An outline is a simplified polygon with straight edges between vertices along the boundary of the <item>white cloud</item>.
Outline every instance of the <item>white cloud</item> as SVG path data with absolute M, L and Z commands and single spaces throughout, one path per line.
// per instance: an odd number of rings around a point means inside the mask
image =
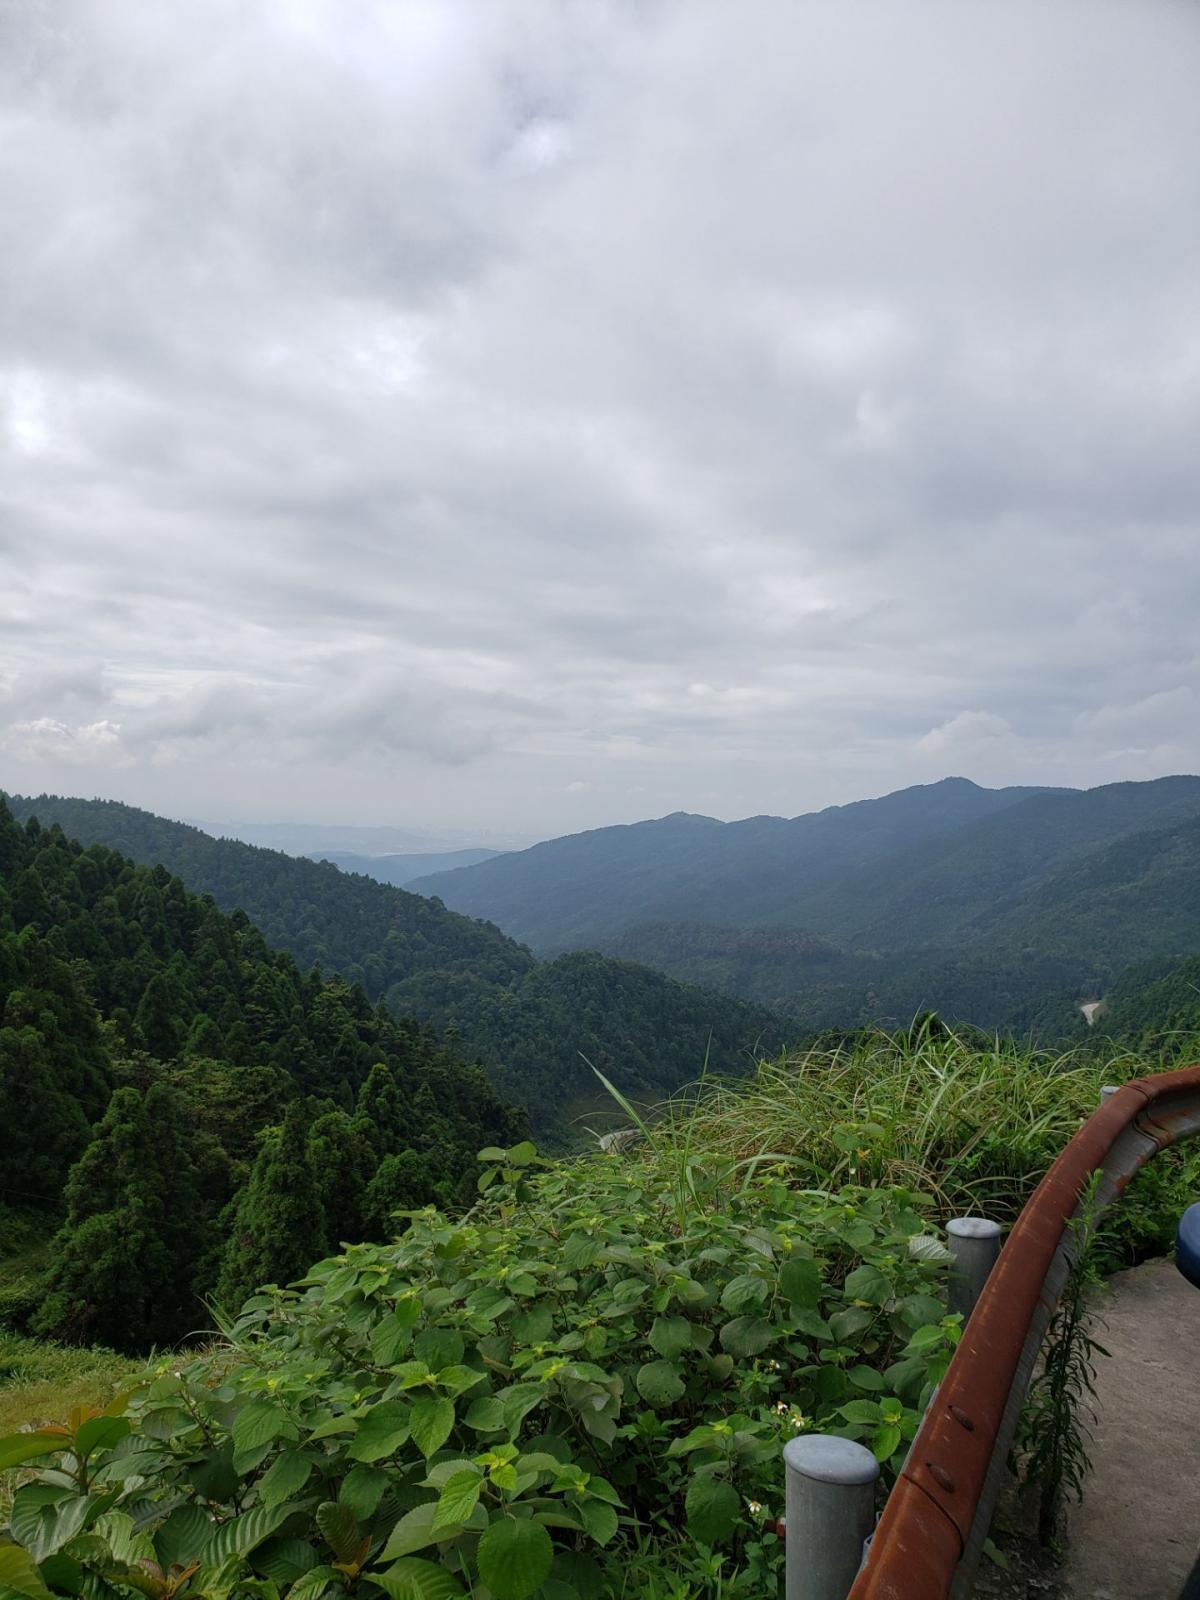
M 1200 211 L 1195 202 L 1197 12 L 1166 0 L 965 8 L 948 0 L 843 7 L 519 0 L 370 3 L 180 0 L 169 9 L 72 0 L 0 11 L 0 784 L 93 787 L 175 810 L 554 830 L 690 806 L 722 814 L 801 810 L 961 767 L 986 781 L 1093 782 L 1200 764 L 1200 655 L 1192 641 L 1200 570 Z

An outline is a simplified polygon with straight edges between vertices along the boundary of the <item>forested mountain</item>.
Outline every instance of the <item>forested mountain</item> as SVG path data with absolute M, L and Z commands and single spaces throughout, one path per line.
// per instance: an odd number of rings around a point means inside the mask
M 906 850 L 927 845 L 935 852 L 960 830 L 1039 793 L 1023 787 L 989 791 L 958 777 L 937 783 L 790 819 L 762 816 L 731 823 L 684 813 L 642 823 L 566 836 L 466 869 L 416 880 L 412 887 L 472 916 L 485 916 L 543 954 L 596 945 L 640 923 L 697 921 L 749 927 L 771 923 L 825 932 L 820 924 L 799 914 L 804 898 L 820 885 L 838 882 Z
M 569 836 L 453 873 L 417 880 L 414 887 L 465 913 L 489 918 L 539 951 L 603 945 L 646 922 L 794 928 L 849 949 L 894 950 L 941 943 L 986 922 L 1083 852 L 1131 834 L 1200 816 L 1200 777 L 1171 777 L 1148 783 L 1121 783 L 1087 791 L 983 790 L 961 778 L 788 820 L 764 817 L 728 824 L 681 814 L 637 825 Z
M 987 1027 L 1024 1026 L 1031 1018 L 1074 1017 L 1077 999 L 1094 998 L 1132 961 L 1200 951 L 1200 778 L 1181 776 L 1082 791 L 982 791 L 960 779 L 789 822 L 763 818 L 727 825 L 692 816 L 578 835 L 443 877 L 419 880 L 418 887 L 439 887 L 450 902 L 508 917 L 534 942 L 557 943 L 571 926 L 606 952 L 788 1012 L 808 1031 L 870 1022 L 903 1023 L 924 1008 Z M 728 878 L 732 851 L 758 890 L 750 904 Z M 644 915 L 665 902 L 678 909 L 673 917 Z
M 391 885 L 405 887 L 416 878 L 472 866 L 493 858 L 502 853 L 496 850 L 480 848 L 437 853 L 368 855 L 346 850 L 332 849 L 303 852 L 309 860 L 331 862 L 346 872 L 362 874 Z
M 363 986 L 370 1000 L 458 1033 L 464 1053 L 482 1060 L 502 1094 L 527 1106 L 539 1131 L 559 1131 L 565 1117 L 597 1095 L 590 1060 L 629 1093 L 656 1098 L 697 1077 L 707 1056 L 713 1070 L 744 1071 L 756 1049 L 775 1051 L 784 1041 L 785 1027 L 776 1013 L 680 984 L 657 972 L 597 955 L 573 954 L 544 965 L 493 926 L 448 911 L 441 903 L 312 861 L 212 837 L 196 829 L 115 802 L 40 797 L 10 799 L 14 816 L 58 823 L 73 837 L 118 848 L 138 862 L 164 865 L 191 889 L 212 895 L 220 908 L 244 911 L 272 945 L 288 950 L 303 971 L 316 964 Z
M 133 1347 L 176 1338 L 205 1319 L 200 1297 L 221 1282 L 235 1301 L 255 1282 L 293 1276 L 340 1239 L 385 1236 L 394 1208 L 457 1200 L 470 1191 L 478 1149 L 519 1136 L 524 1119 L 498 1099 L 480 1068 L 463 1063 L 431 1030 L 372 1005 L 359 986 L 299 971 L 291 957 L 273 952 L 241 912 L 228 917 L 161 867 L 144 868 L 101 844 L 85 849 L 56 828 L 18 824 L 0 801 L 0 1193 L 0 1206 L 40 1209 L 51 1232 L 65 1209 L 64 1224 L 34 1323 L 41 1331 Z M 305 1203 L 310 1226 L 283 1230 L 254 1225 L 282 1193 Z
M 1096 1037 L 1173 1058 L 1191 1061 L 1200 1059 L 1200 954 L 1181 962 L 1164 960 L 1138 964 L 1123 973 L 1107 994 L 1103 1010 L 1093 1030 Z

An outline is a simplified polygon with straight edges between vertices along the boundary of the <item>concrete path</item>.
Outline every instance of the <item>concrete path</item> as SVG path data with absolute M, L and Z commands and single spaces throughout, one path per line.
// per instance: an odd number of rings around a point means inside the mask
M 1200 1546 L 1200 1292 L 1186 1283 L 1170 1261 L 1154 1261 L 1115 1276 L 1096 1307 L 1100 1323 L 1094 1334 L 1112 1355 L 1097 1362 L 1098 1403 L 1091 1454 L 1094 1469 L 1086 1481 L 1083 1505 L 1072 1507 L 1068 1525 L 1070 1551 L 1062 1574 L 1070 1600 L 1176 1600 Z

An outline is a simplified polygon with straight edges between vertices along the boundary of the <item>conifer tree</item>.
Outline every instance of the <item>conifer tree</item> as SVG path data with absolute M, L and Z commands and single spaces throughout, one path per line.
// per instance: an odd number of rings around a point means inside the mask
M 304 1114 L 299 1107 L 290 1108 L 281 1127 L 266 1130 L 248 1181 L 233 1203 L 233 1220 L 217 1290 L 218 1301 L 228 1310 L 235 1310 L 255 1289 L 270 1282 L 281 1286 L 303 1276 L 326 1251 L 325 1223 L 307 1146 Z
M 365 1238 L 364 1205 L 368 1188 L 375 1175 L 377 1160 L 375 1151 L 362 1126 L 340 1110 L 324 1113 L 314 1121 L 309 1132 L 308 1145 L 317 1191 L 324 1215 L 329 1246 L 333 1248 L 344 1242 L 356 1242 Z
M 403 1098 L 395 1077 L 388 1066 L 377 1062 L 371 1069 L 359 1092 L 356 1110 L 356 1121 L 361 1122 L 379 1155 L 384 1156 L 395 1152 L 409 1142 L 401 1136 L 406 1118 Z
M 174 1342 L 203 1323 L 203 1311 L 195 1292 L 197 1268 L 208 1245 L 211 1219 L 205 1217 L 186 1140 L 186 1104 L 175 1090 L 159 1083 L 142 1095 L 133 1086 L 116 1089 L 87 1149 L 72 1170 L 66 1186 L 67 1218 L 53 1245 L 53 1266 L 32 1325 L 35 1332 L 73 1342 L 99 1343 L 131 1351 Z

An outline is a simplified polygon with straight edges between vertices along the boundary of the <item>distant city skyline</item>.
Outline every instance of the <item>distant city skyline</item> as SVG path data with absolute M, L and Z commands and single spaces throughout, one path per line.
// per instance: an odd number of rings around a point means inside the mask
M 960 772 L 980 783 L 1094 784 L 1200 770 L 1200 95 L 1200 10 L 1171 0 L 825 5 L 441 0 L 343 7 L 330 0 L 182 0 L 166 9 L 74 0 L 0 17 L 0 788 L 110 796 L 171 816 L 398 826 L 458 840 L 535 839 L 687 809 L 723 817 L 800 813 Z

